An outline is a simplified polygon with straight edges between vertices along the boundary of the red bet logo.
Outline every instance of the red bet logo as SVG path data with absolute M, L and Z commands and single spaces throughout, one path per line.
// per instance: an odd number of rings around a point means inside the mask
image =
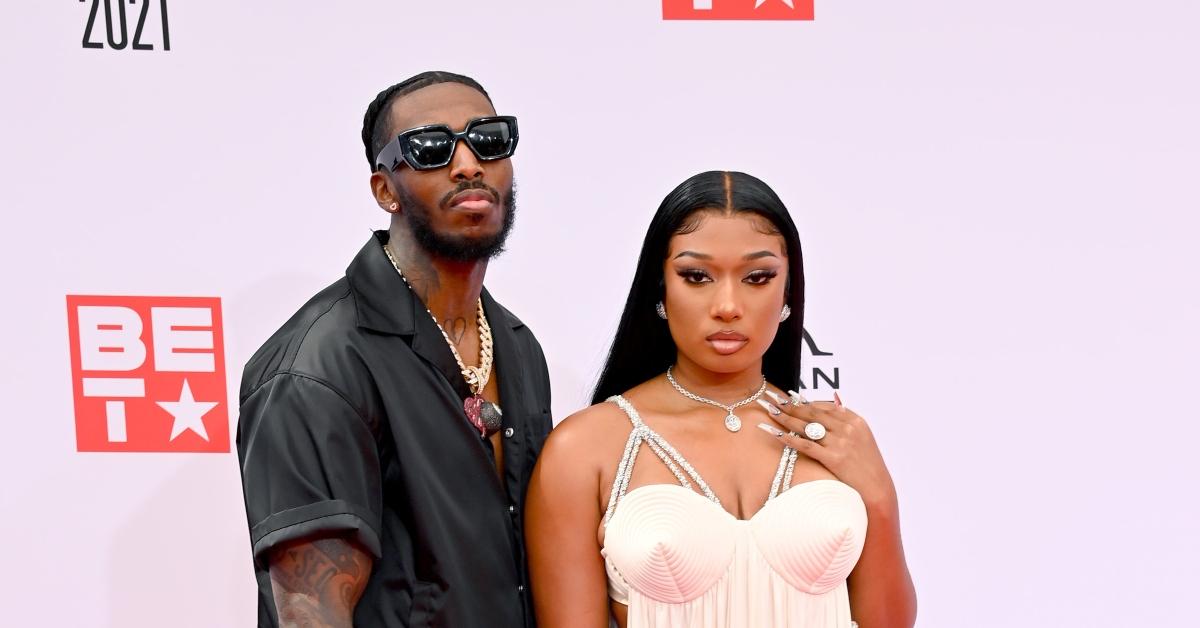
M 67 301 L 78 452 L 228 452 L 230 447 L 220 299 L 203 297 L 127 297 L 67 295 Z
M 663 0 L 663 19 L 668 20 L 814 20 L 814 0 Z

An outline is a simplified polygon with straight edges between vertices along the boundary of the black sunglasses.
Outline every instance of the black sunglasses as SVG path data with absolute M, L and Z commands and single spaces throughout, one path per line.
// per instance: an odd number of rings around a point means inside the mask
M 463 139 L 478 159 L 485 161 L 497 160 L 510 157 L 515 151 L 518 139 L 517 119 L 512 116 L 491 116 L 470 120 L 462 132 L 455 132 L 444 124 L 422 126 L 403 131 L 383 148 L 376 160 L 376 168 L 396 169 L 402 163 L 406 163 L 415 170 L 429 170 L 443 167 L 451 163 L 458 141 Z

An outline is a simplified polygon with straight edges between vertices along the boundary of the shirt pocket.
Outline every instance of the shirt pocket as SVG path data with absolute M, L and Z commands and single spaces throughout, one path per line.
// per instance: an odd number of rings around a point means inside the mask
M 539 455 L 552 427 L 550 414 L 548 410 L 540 412 L 536 410 L 529 415 L 527 435 L 527 444 L 530 461 L 530 472 L 533 464 Z

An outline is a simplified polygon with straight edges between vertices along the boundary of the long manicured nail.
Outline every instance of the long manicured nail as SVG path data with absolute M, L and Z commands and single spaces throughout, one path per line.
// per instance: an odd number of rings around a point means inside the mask
M 759 423 L 757 426 L 764 431 L 778 438 L 784 436 L 784 432 L 778 428 L 773 426 L 766 423 Z
M 837 406 L 842 407 L 844 406 L 840 397 L 837 392 L 838 391 L 834 391 L 834 399 L 837 405 Z
M 789 390 L 788 393 L 793 402 L 804 405 L 810 403 L 805 397 L 798 392 Z
M 757 399 L 756 402 L 761 406 L 772 416 L 777 416 L 781 414 L 781 410 L 770 403 L 765 401 L 761 399 Z
M 784 406 L 790 403 L 789 399 L 770 390 L 767 390 L 766 393 L 775 403 L 778 406 Z

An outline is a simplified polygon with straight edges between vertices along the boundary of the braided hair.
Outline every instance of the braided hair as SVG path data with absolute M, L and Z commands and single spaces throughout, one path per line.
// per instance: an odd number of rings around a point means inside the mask
M 404 80 L 381 91 L 369 105 L 364 116 L 362 137 L 367 159 L 373 171 L 375 170 L 375 159 L 390 140 L 386 113 L 390 111 L 391 104 L 400 97 L 432 85 L 452 82 L 468 86 L 480 92 L 491 102 L 490 97 L 484 88 L 475 80 L 466 76 L 444 71 L 426 71 Z

